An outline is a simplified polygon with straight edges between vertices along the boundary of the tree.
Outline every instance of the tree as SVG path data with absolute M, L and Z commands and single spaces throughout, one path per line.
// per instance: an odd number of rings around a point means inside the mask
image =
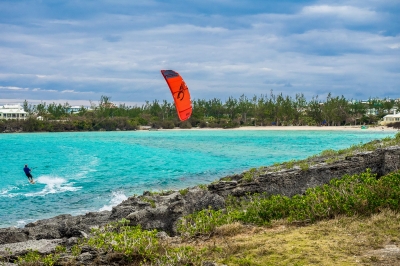
M 33 113 L 33 108 L 31 104 L 30 103 L 29 105 L 27 100 L 24 100 L 23 105 L 23 110 L 26 112 L 30 115 Z
M 247 122 L 247 115 L 248 113 L 251 109 L 251 105 L 252 105 L 248 98 L 243 94 L 242 94 L 239 99 L 238 104 L 238 110 L 241 114 L 243 121 L 246 125 Z

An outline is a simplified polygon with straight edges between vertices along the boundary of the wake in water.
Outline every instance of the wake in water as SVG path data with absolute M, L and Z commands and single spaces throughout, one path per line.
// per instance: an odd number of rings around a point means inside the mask
M 60 193 L 68 191 L 76 191 L 82 188 L 80 187 L 73 187 L 73 183 L 69 183 L 64 179 L 60 177 L 42 176 L 41 176 L 36 179 L 36 184 L 43 184 L 46 186 L 40 191 L 38 192 L 28 193 L 24 195 L 28 197 L 35 196 L 43 196 L 49 194 Z
M 122 191 L 115 191 L 117 192 L 112 192 L 112 197 L 108 205 L 104 205 L 99 211 L 111 211 L 113 207 L 117 205 L 128 198 L 127 197 Z

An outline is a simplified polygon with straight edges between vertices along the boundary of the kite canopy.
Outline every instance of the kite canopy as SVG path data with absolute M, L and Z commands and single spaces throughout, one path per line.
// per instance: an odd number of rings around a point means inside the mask
M 173 97 L 177 112 L 179 119 L 182 121 L 189 119 L 192 113 L 192 107 L 189 90 L 186 84 L 180 75 L 176 72 L 172 70 L 160 70 L 167 83 L 170 89 L 171 93 Z

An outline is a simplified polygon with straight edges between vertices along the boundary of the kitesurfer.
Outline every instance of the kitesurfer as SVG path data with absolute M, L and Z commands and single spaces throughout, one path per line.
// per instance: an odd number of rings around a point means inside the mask
M 28 166 L 27 163 L 23 169 L 25 173 L 28 178 L 29 182 L 33 183 L 31 182 L 33 182 L 33 177 L 30 172 L 31 172 L 31 170 Z

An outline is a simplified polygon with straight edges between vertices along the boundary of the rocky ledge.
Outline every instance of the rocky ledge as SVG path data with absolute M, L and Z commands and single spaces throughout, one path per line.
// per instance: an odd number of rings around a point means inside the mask
M 178 220 L 183 216 L 210 207 L 214 209 L 222 209 L 225 205 L 225 200 L 229 195 L 239 197 L 249 193 L 257 193 L 280 194 L 290 196 L 304 193 L 306 189 L 327 183 L 332 179 L 340 177 L 346 174 L 350 175 L 360 173 L 369 167 L 378 177 L 400 169 L 400 146 L 394 146 L 373 151 L 360 153 L 340 159 L 334 162 L 326 163 L 323 158 L 317 158 L 312 166 L 305 168 L 295 167 L 288 169 L 278 170 L 271 167 L 260 168 L 253 172 L 249 171 L 244 173 L 225 177 L 207 186 L 197 186 L 183 190 L 158 193 L 143 192 L 143 195 L 130 197 L 117 206 L 113 207 L 111 211 L 93 212 L 78 216 L 62 215 L 28 224 L 23 228 L 0 228 L 0 257 L 9 256 L 10 252 L 16 257 L 25 254 L 30 250 L 37 250 L 42 254 L 47 254 L 53 251 L 57 245 L 73 245 L 79 238 L 87 236 L 90 232 L 91 228 L 101 226 L 107 223 L 117 221 L 123 218 L 130 220 L 131 225 L 140 225 L 145 229 L 154 229 L 165 232 L 171 236 L 176 235 L 176 227 Z

